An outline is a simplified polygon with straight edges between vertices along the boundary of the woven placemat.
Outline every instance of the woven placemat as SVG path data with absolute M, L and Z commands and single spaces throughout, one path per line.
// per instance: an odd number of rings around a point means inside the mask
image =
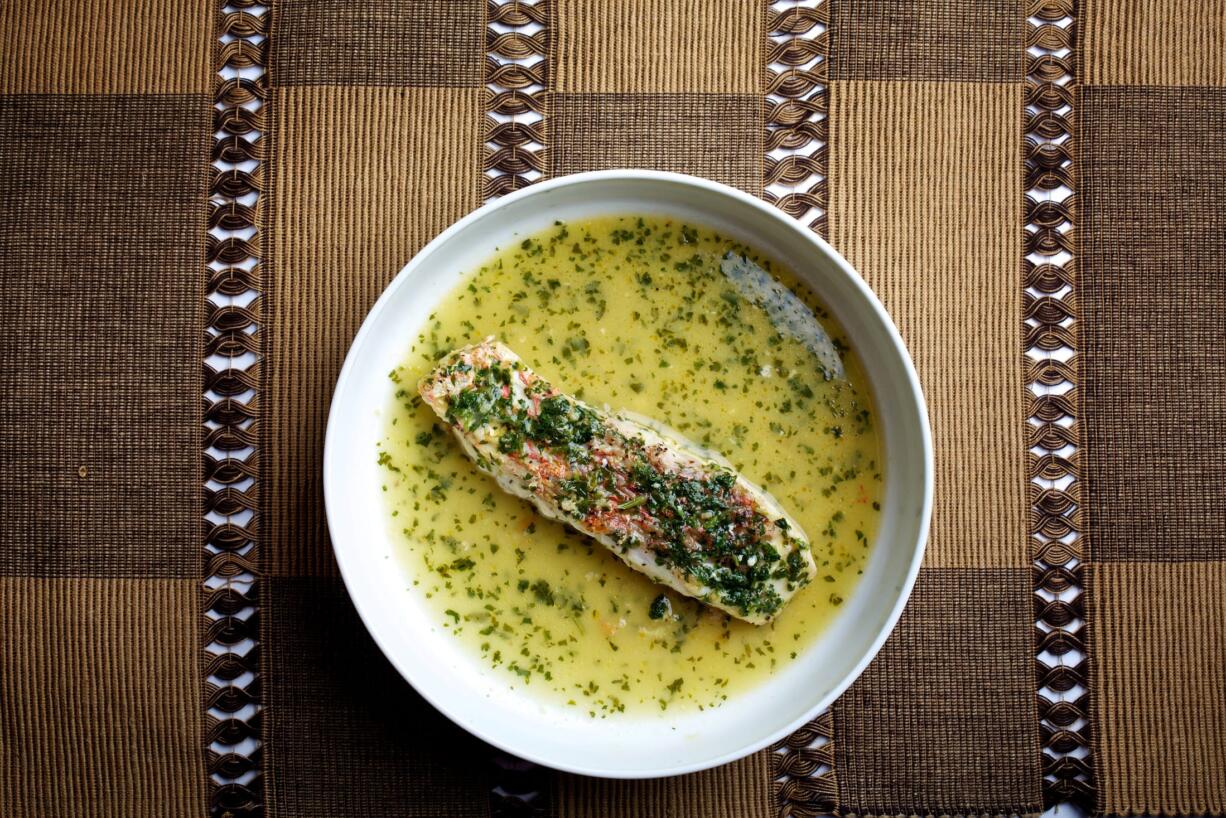
M 0 12 L 0 269 L 6 307 L 0 346 L 12 387 L 0 410 L 0 815 L 596 816 L 1030 815 L 1067 800 L 1102 815 L 1226 811 L 1226 195 L 1226 4 L 1135 0 L 884 0 L 596 0 L 367 2 L 166 0 L 162 4 L 53 0 Z M 329 394 L 351 338 L 378 293 L 422 244 L 480 203 L 546 176 L 625 165 L 697 173 L 763 196 L 831 241 L 863 274 L 895 318 L 915 359 L 930 406 L 937 453 L 936 502 L 928 554 L 911 602 L 884 651 L 834 708 L 777 747 L 715 771 L 649 782 L 614 782 L 558 774 L 505 757 L 458 730 L 413 694 L 365 635 L 335 570 L 322 513 L 320 455 Z

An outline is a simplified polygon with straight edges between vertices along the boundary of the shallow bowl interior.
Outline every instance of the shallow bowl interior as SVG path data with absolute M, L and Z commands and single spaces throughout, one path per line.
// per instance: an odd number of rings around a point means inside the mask
M 908 355 L 884 310 L 850 266 L 820 239 L 785 215 L 745 193 L 692 177 L 643 171 L 609 171 L 557 179 L 515 193 L 478 210 L 439 236 L 405 267 L 372 309 L 352 346 L 337 385 L 327 430 L 324 476 L 327 512 L 333 544 L 347 587 L 366 626 L 391 662 L 426 699 L 467 730 L 515 755 L 556 768 L 589 775 L 634 778 L 680 774 L 729 762 L 779 739 L 830 704 L 863 670 L 895 623 L 915 579 L 926 538 L 932 483 L 931 445 L 923 399 Z M 815 290 L 841 322 L 866 365 L 885 439 L 886 484 L 880 529 L 860 583 L 828 630 L 796 659 L 759 686 L 733 697 L 721 708 L 704 712 L 653 714 L 598 719 L 509 688 L 507 676 L 482 664 L 464 645 L 442 630 L 410 587 L 407 570 L 396 555 L 384 505 L 376 449 L 391 384 L 387 375 L 401 360 L 435 305 L 471 270 L 499 248 L 559 221 L 618 213 L 667 215 L 713 227 L 782 261 Z

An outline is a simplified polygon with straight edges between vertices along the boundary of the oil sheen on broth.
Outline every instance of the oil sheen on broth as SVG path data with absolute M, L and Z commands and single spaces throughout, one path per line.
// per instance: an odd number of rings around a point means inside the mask
M 820 633 L 857 582 L 877 526 L 883 477 L 878 435 L 865 375 L 842 330 L 794 276 L 752 250 L 706 228 L 666 219 L 616 216 L 558 224 L 497 253 L 444 299 L 395 371 L 379 452 L 391 525 L 400 538 L 413 589 L 425 598 L 438 626 L 468 645 L 479 661 L 505 674 L 510 685 L 546 696 L 592 717 L 712 707 L 787 664 Z M 725 456 L 742 474 L 772 493 L 801 524 L 811 541 L 820 572 L 769 626 L 748 625 L 661 587 L 627 567 L 604 547 L 545 517 L 480 473 L 428 407 L 416 399 L 415 384 L 446 351 L 495 335 L 558 388 L 590 403 L 644 415 Z

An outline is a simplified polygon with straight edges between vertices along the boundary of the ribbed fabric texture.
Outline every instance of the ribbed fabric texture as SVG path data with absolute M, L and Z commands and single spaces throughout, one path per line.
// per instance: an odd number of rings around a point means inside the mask
M 210 94 L 214 82 L 213 38 L 218 8 L 202 0 L 51 0 L 32 4 L 6 4 L 0 20 L 0 93 L 101 94 Z
M 829 110 L 828 235 L 880 297 L 898 326 L 916 365 L 928 404 L 935 454 L 934 508 L 923 570 L 902 621 L 875 661 L 835 706 L 833 739 L 838 809 L 848 814 L 879 816 L 1036 814 L 1043 808 L 1032 628 L 1033 610 L 1023 349 L 1023 68 L 1019 45 L 1024 21 L 1015 4 L 856 4 L 836 1 L 831 5 Z
M 932 528 L 924 565 L 930 567 L 1022 567 L 1029 564 L 1021 345 L 1021 231 L 1013 228 L 1022 219 L 1020 123 L 1021 84 L 838 81 L 831 90 L 830 239 L 874 288 L 900 329 L 928 397 L 936 463 L 936 486 Z
M 1221 814 L 1226 798 L 1226 747 L 1223 743 L 1226 724 L 1226 620 L 1226 562 L 1091 562 L 1087 572 L 1088 621 L 1091 630 L 1093 718 L 1096 732 L 1095 759 L 1099 776 L 1099 812 L 1114 815 L 1184 815 Z
M 549 140 L 545 152 L 549 174 L 557 176 L 592 170 L 634 167 L 689 173 L 722 182 L 759 195 L 763 188 L 763 138 L 766 132 L 762 99 L 759 95 L 641 93 L 637 94 L 553 94 L 548 122 Z
M 0 576 L 196 577 L 202 566 L 200 466 L 190 449 L 200 450 L 203 296 L 210 103 L 205 95 L 23 95 L 0 97 L 0 267 L 7 316 L 0 346 L 8 374 L 8 393 L 0 405 L 1 496 L 7 498 L 4 525 L 0 527 Z
M 1222 0 L 1088 0 L 1080 5 L 1078 54 L 1080 82 L 1089 85 L 1166 86 L 1220 86 L 1226 83 L 1226 2 Z
M 928 569 L 922 571 L 902 620 L 873 664 L 834 706 L 835 771 L 839 787 L 839 804 L 858 815 L 1023 815 L 1041 812 L 1039 737 L 1034 708 L 1035 695 L 1031 636 L 1027 628 L 1031 615 L 1031 586 L 1029 569 Z
M 324 430 L 332 391 L 349 345 L 370 306 L 398 271 L 430 238 L 479 204 L 482 127 L 481 91 L 476 88 L 347 88 L 323 86 L 274 89 L 271 247 L 264 264 L 273 271 L 268 291 L 266 471 L 267 518 L 265 564 L 268 573 L 293 577 L 336 573 L 324 517 L 321 474 Z
M 4 577 L 0 579 L 0 777 L 0 814 L 15 816 L 55 815 L 72 816 L 201 816 L 206 796 L 203 680 L 200 671 L 201 597 L 197 581 L 190 579 L 31 578 Z
M 276 36 L 270 39 L 269 80 L 276 86 L 382 86 L 391 88 L 476 87 L 484 81 L 484 45 L 486 4 L 481 0 L 434 0 L 408 3 L 403 0 L 365 0 L 361 2 L 335 2 L 331 0 L 284 0 L 272 4 Z
M 730 0 L 622 0 L 613 4 L 606 0 L 558 0 L 552 29 L 556 32 L 554 90 L 561 93 L 641 94 L 646 93 L 756 94 L 762 91 L 765 7 L 761 3 Z
M 1026 17 L 1019 0 L 980 0 L 970 3 L 941 0 L 879 0 L 867 3 L 856 0 L 828 0 L 831 43 L 829 69 L 831 80 L 893 80 L 951 82 L 1016 82 L 1023 72 L 1024 51 L 1021 47 Z
M 1221 206 L 1226 196 L 1226 73 L 1211 88 L 1084 85 L 1077 96 L 1081 227 L 1078 290 L 1082 344 L 1080 360 L 1082 419 L 1080 430 L 1089 586 L 1087 593 L 1091 699 L 1099 811 L 1115 814 L 1219 814 L 1226 809 L 1226 710 L 1226 614 L 1221 589 L 1226 573 L 1226 220 Z M 1117 52 L 1132 46 L 1103 32 L 1091 32 L 1090 41 L 1111 42 L 1102 64 L 1131 59 Z M 1136 4 L 1099 7 L 1091 20 L 1103 25 Z M 1194 24 L 1185 18 L 1173 28 Z
M 202 367 L 208 185 L 212 128 L 211 5 L 191 2 L 50 2 L 0 11 L 0 294 L 5 308 L 0 346 L 7 379 L 0 420 L 0 813 L 7 816 L 200 816 L 207 796 L 203 618 Z
M 264 586 L 261 595 L 264 719 L 265 809 L 274 818 L 308 815 L 348 816 L 405 815 L 414 818 L 476 818 L 489 812 L 492 785 L 487 751 L 413 693 L 366 635 L 339 580 L 326 528 L 321 479 L 324 432 L 331 395 L 345 355 L 367 311 L 403 265 L 438 232 L 481 203 L 487 95 L 481 85 L 484 21 L 479 4 L 428 4 L 416 13 L 398 4 L 347 5 L 304 2 L 275 9 L 264 266 L 267 272 L 261 434 Z
M 265 725 L 265 807 L 273 816 L 397 816 L 401 818 L 482 818 L 489 814 L 492 785 L 491 748 L 468 735 L 420 698 L 387 661 L 365 630 L 339 579 L 272 577 L 264 580 L 262 602 L 267 623 L 263 631 Z

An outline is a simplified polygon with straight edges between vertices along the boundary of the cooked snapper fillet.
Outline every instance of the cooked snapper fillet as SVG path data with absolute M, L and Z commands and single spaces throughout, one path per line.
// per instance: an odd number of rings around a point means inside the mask
M 482 342 L 450 352 L 417 386 L 424 401 L 452 428 L 468 455 L 507 492 L 531 501 L 546 516 L 561 520 L 608 547 L 632 568 L 677 591 L 754 624 L 768 624 L 795 592 L 814 578 L 816 567 L 805 533 L 772 497 L 725 465 L 695 452 L 681 441 L 632 418 L 602 411 L 560 392 L 522 363 L 508 347 L 490 337 Z

